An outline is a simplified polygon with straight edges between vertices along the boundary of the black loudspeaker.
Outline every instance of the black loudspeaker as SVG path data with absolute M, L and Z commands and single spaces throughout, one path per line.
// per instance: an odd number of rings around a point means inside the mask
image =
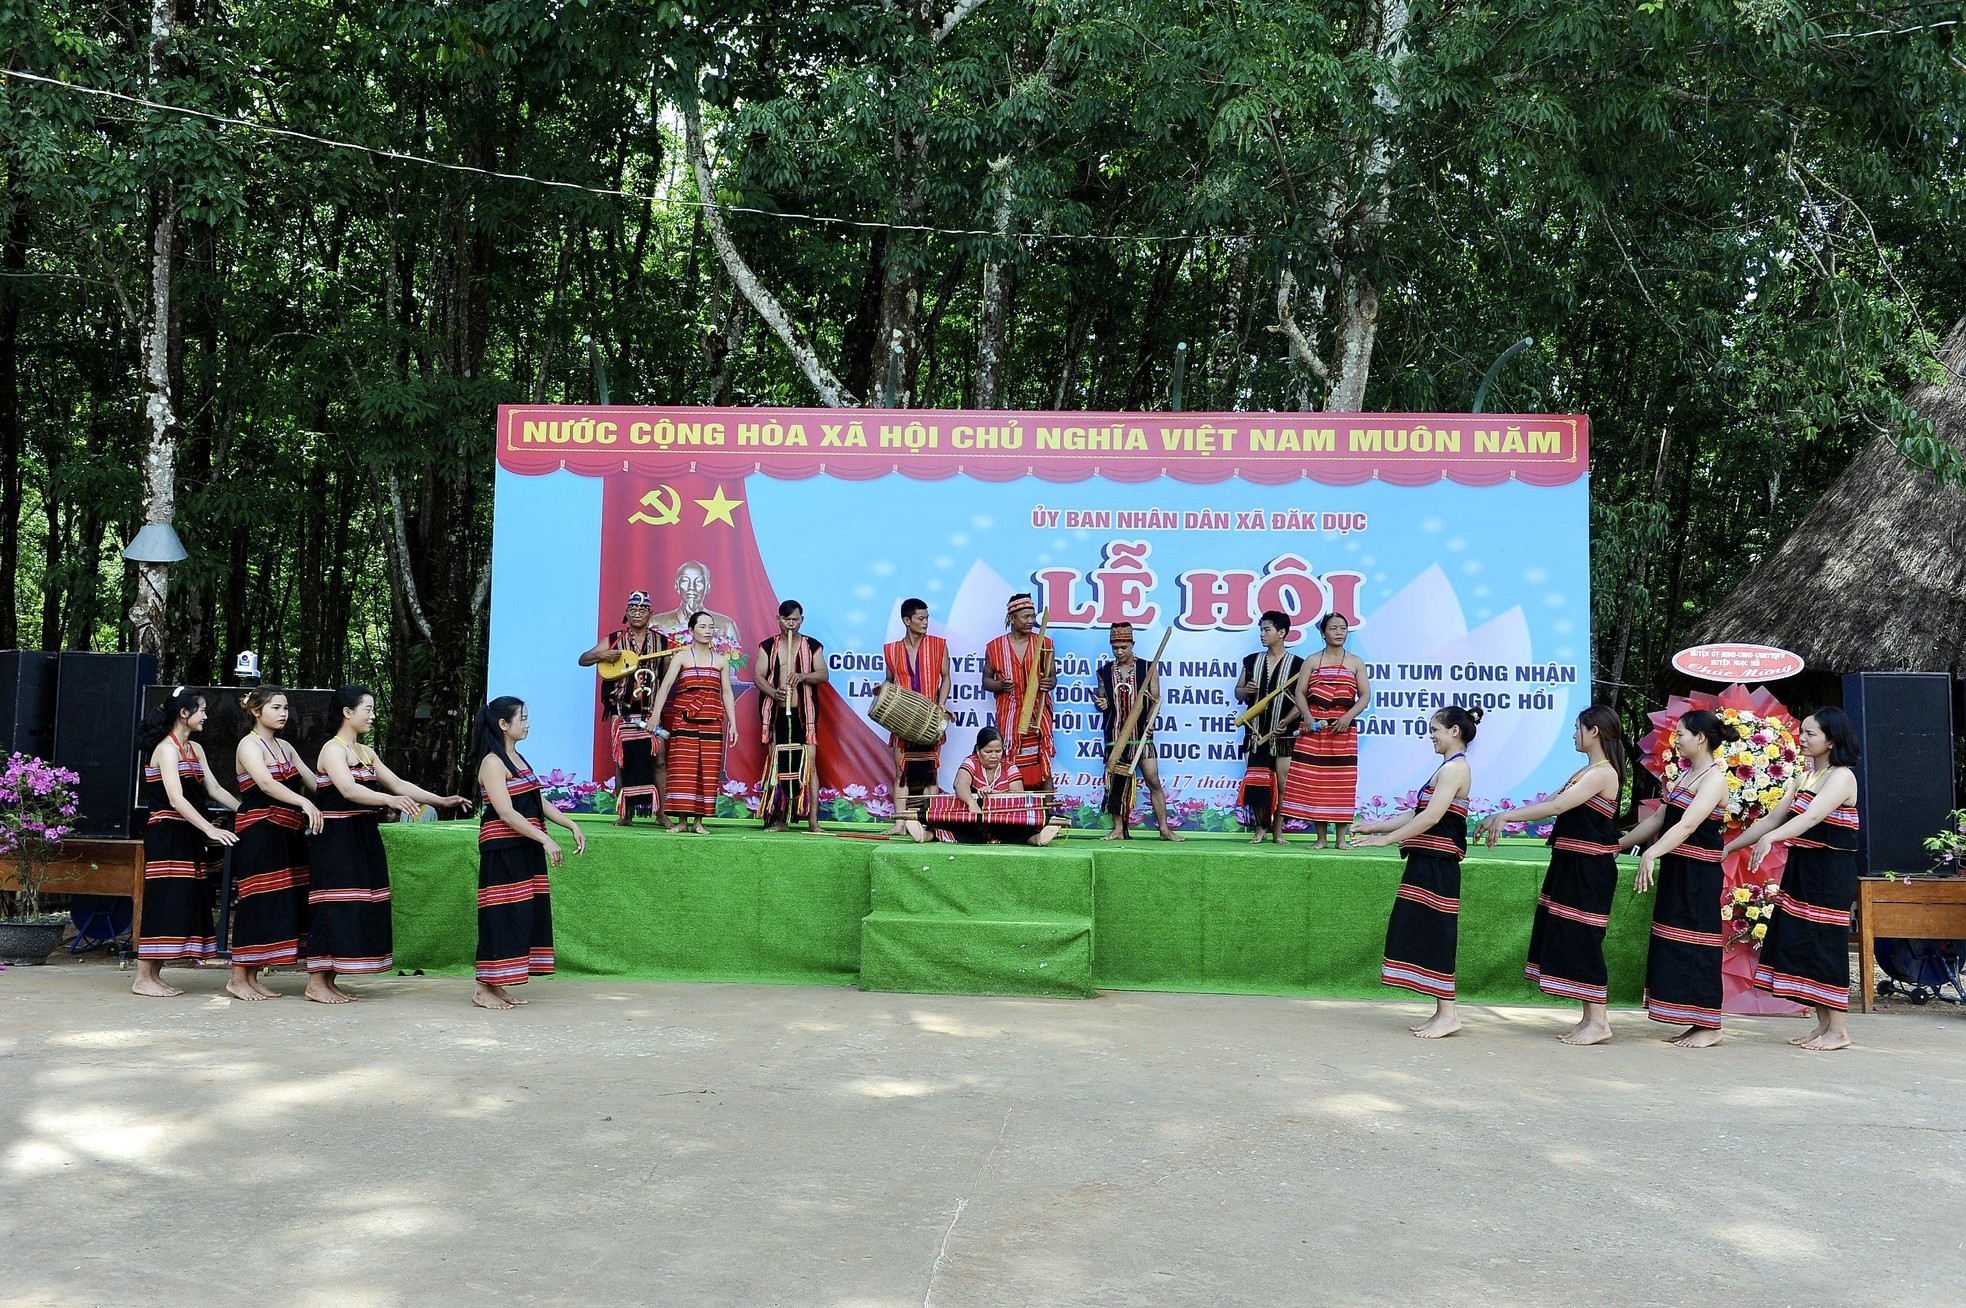
M 1859 844 L 1860 869 L 1867 875 L 1924 871 L 1933 857 L 1921 843 L 1940 829 L 1952 807 L 1954 780 L 1951 677 L 1945 673 L 1865 673 L 1848 674 L 1844 679 L 1844 706 L 1856 727 L 1863 753 L 1855 771 L 1858 782 L 1861 829 Z
M 21 753 L 52 761 L 59 655 L 50 651 L 0 651 L 0 754 Z
M 253 727 L 242 703 L 246 687 L 189 687 L 205 699 L 208 719 L 195 739 L 202 748 L 214 775 L 224 789 L 238 794 L 236 748 Z M 332 733 L 327 726 L 327 708 L 333 691 L 322 689 L 283 689 L 291 709 L 287 728 L 280 735 L 295 746 L 305 767 L 314 768 L 321 747 Z M 143 714 L 147 717 L 167 700 L 175 687 L 149 686 L 143 693 Z
M 156 659 L 149 654 L 64 652 L 60 655 L 54 729 L 54 762 L 78 773 L 80 780 L 76 835 L 99 838 L 130 838 L 134 830 L 138 764 L 136 742 L 143 687 L 156 679 Z

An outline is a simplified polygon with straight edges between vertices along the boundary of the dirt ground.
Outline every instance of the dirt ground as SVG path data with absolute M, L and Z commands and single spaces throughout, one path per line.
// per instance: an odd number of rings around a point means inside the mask
M 511 1014 L 472 1009 L 467 980 L 393 977 L 349 982 L 365 1001 L 332 1009 L 291 998 L 248 1006 L 222 997 L 220 969 L 171 970 L 183 999 L 139 1000 L 114 966 L 68 963 L 0 972 L 0 1305 L 143 1305 L 241 1301 L 314 1308 L 470 1304 L 1126 1305 L 1323 1304 L 1807 1304 L 1956 1302 L 1966 1278 L 1966 1048 L 1956 1012 L 1938 1005 L 1852 1018 L 1855 1050 L 1811 1055 L 1786 1046 L 1799 1021 L 1740 1018 L 1715 1050 L 1678 1051 L 1639 1013 L 1615 1011 L 1616 1040 L 1591 1050 L 1557 1044 L 1565 1010 L 1469 1009 L 1462 1036 L 1423 1044 L 1405 1033 L 1420 1005 L 1123 992 L 1078 1002 L 867 994 L 845 989 L 541 980 Z

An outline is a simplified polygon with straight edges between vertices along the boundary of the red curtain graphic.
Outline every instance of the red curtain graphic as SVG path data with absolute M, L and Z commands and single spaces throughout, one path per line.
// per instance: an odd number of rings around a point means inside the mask
M 710 583 L 701 607 L 734 620 L 746 660 L 736 672 L 740 740 L 727 755 L 727 779 L 752 784 L 759 780 L 764 764 L 757 691 L 752 686 L 758 644 L 777 633 L 778 596 L 759 551 L 751 523 L 745 479 L 691 471 L 657 476 L 623 472 L 604 477 L 599 637 L 617 628 L 624 599 L 634 590 L 648 590 L 658 619 L 685 604 L 676 587 L 677 572 L 687 563 L 700 564 Z M 893 762 L 886 742 L 857 717 L 831 684 L 820 687 L 820 785 L 839 789 L 852 782 L 871 787 L 889 781 Z M 593 776 L 600 781 L 613 776 L 613 765 L 597 694 Z M 822 616 L 808 611 L 808 632 Z

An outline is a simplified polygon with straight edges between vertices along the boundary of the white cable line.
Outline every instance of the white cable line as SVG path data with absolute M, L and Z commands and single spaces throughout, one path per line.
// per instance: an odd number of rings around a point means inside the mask
M 161 111 L 395 161 L 413 163 L 464 174 L 677 207 L 706 209 L 816 224 L 953 236 L 1003 239 L 1002 234 L 990 229 L 962 229 L 836 217 L 679 198 L 619 188 L 610 188 L 479 167 L 325 137 L 275 125 L 165 103 L 102 88 L 92 87 L 18 69 L 0 69 L 1 75 Z M 1033 232 L 1015 233 L 1015 239 L 1060 242 L 1177 242 L 1220 239 L 1209 232 L 1190 235 L 1118 235 Z

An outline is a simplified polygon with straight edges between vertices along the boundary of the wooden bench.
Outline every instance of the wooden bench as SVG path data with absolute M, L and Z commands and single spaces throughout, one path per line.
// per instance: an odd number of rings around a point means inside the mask
M 140 840 L 94 839 L 71 838 L 63 842 L 60 856 L 49 865 L 43 882 L 43 893 L 108 895 L 132 898 L 131 949 L 136 947 L 141 922 L 144 890 L 144 842 Z M 0 889 L 18 890 L 15 861 L 0 858 Z
M 1860 878 L 1856 917 L 1860 962 L 1860 1011 L 1873 1012 L 1875 989 L 1873 978 L 1876 938 L 1966 940 L 1966 878 L 1885 879 Z

